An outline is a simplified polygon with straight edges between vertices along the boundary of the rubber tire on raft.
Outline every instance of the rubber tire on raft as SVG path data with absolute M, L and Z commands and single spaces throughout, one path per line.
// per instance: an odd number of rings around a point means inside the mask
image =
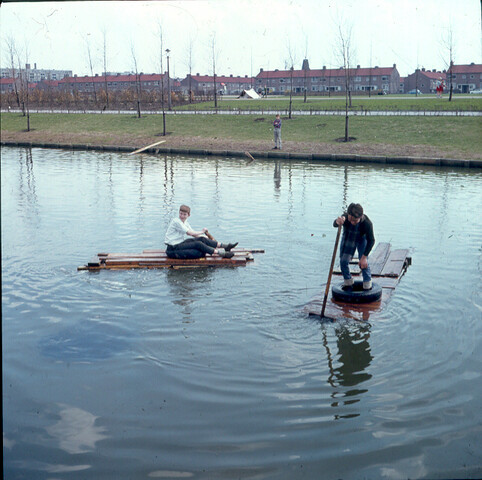
M 372 289 L 368 290 L 363 290 L 363 281 L 355 281 L 353 286 L 348 287 L 341 283 L 332 287 L 332 295 L 334 300 L 349 303 L 367 303 L 374 302 L 380 299 L 382 294 L 382 287 L 376 283 L 372 283 Z

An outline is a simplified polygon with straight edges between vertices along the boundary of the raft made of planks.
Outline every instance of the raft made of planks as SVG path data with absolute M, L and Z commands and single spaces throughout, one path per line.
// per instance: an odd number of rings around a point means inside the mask
M 146 269 L 159 268 L 172 268 L 176 269 L 181 268 L 206 267 L 225 267 L 244 266 L 250 261 L 254 260 L 253 253 L 264 253 L 263 249 L 254 249 L 236 248 L 231 251 L 235 254 L 232 258 L 224 258 L 216 254 L 197 259 L 173 259 L 167 257 L 165 250 L 145 250 L 141 253 L 99 253 L 90 261 L 85 265 L 78 267 L 78 270 L 126 269 L 134 269 L 142 268 Z
M 408 249 L 398 249 L 392 250 L 390 243 L 383 242 L 378 244 L 374 251 L 369 257 L 369 261 L 372 277 L 372 281 L 379 284 L 382 288 L 382 298 L 374 302 L 361 304 L 357 303 L 350 303 L 335 301 L 330 292 L 325 311 L 325 317 L 336 320 L 336 319 L 349 318 L 357 320 L 368 320 L 371 314 L 384 308 L 409 265 L 411 265 L 411 259 Z M 324 297 L 324 290 L 305 306 L 304 311 L 310 315 L 315 315 L 320 316 Z M 358 265 L 358 259 L 354 259 L 350 264 L 350 270 L 354 279 L 361 278 L 361 271 Z M 330 281 L 332 286 L 343 282 L 343 277 L 339 269 L 334 271 Z

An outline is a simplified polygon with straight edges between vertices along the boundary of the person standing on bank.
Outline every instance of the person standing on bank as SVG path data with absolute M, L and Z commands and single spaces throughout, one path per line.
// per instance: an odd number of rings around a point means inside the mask
M 274 141 L 275 145 L 273 149 L 282 149 L 281 138 L 281 126 L 282 122 L 279 114 L 277 114 L 273 123 L 274 131 Z
M 371 272 L 368 262 L 368 256 L 375 243 L 373 225 L 369 218 L 364 214 L 363 207 L 359 204 L 351 203 L 348 207 L 347 211 L 337 218 L 333 224 L 334 227 L 343 226 L 343 233 L 340 250 L 340 268 L 344 278 L 344 286 L 352 286 L 354 282 L 349 269 L 349 264 L 356 250 L 358 251 L 359 261 L 359 265 L 361 269 L 363 278 L 363 290 L 370 290 L 372 286 Z
M 231 258 L 235 255 L 231 250 L 239 243 L 231 244 L 222 244 L 206 237 L 208 229 L 204 228 L 200 231 L 194 231 L 187 220 L 190 215 L 190 207 L 182 204 L 179 211 L 179 217 L 172 220 L 169 225 L 165 236 L 166 254 L 169 258 L 184 259 L 195 259 L 204 257 L 206 254 L 211 255 L 216 253 L 222 257 L 227 258 Z

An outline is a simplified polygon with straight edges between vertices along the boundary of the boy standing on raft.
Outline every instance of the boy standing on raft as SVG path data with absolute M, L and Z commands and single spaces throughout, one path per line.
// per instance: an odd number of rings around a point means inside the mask
M 349 263 L 357 249 L 359 260 L 359 265 L 361 269 L 363 278 L 363 290 L 370 290 L 372 287 L 371 272 L 368 263 L 368 256 L 375 243 L 375 239 L 373 229 L 373 225 L 369 218 L 363 213 L 363 207 L 359 204 L 351 203 L 348 207 L 347 212 L 342 214 L 334 221 L 333 226 L 336 227 L 343 225 L 343 235 L 340 250 L 340 268 L 344 278 L 344 286 L 352 286 L 354 282 L 349 269 Z
M 204 257 L 207 254 L 212 255 L 216 253 L 222 257 L 227 258 L 231 258 L 235 255 L 231 250 L 238 244 L 222 244 L 205 236 L 208 231 L 206 227 L 199 231 L 194 231 L 187 220 L 190 215 L 190 207 L 185 205 L 180 205 L 179 218 L 174 218 L 170 223 L 165 236 L 166 254 L 169 258 L 184 259 L 195 259 Z

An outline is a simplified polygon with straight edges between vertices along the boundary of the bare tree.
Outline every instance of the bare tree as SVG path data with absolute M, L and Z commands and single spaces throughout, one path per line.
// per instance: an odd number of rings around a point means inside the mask
M 193 57 L 193 49 L 194 43 L 191 37 L 189 37 L 187 48 L 187 65 L 189 74 L 188 75 L 188 89 L 189 103 L 192 103 L 192 79 Z
M 163 29 L 161 23 L 159 23 L 158 26 L 159 51 L 159 62 L 161 77 L 160 85 L 161 95 L 161 105 L 163 117 L 163 136 L 166 136 L 166 124 L 165 101 L 164 77 L 163 62 L 164 49 L 163 45 L 164 43 L 163 40 Z
M 15 96 L 18 107 L 20 107 L 20 99 L 18 90 L 17 77 L 16 70 L 15 59 L 18 55 L 17 54 L 17 50 L 14 37 L 10 37 L 5 40 L 7 48 L 8 56 L 8 60 L 10 65 L 11 71 L 11 75 L 14 80 L 13 84 L 14 88 Z
M 93 91 L 94 95 L 94 100 L 96 106 L 97 104 L 97 95 L 95 82 L 94 77 L 93 62 L 91 52 L 90 42 L 88 37 L 88 33 L 85 37 L 86 48 L 87 52 L 87 58 L 91 74 Z
M 22 72 L 22 62 L 20 54 L 17 49 L 17 56 L 18 66 L 20 74 L 22 93 L 22 104 L 23 116 L 26 116 L 27 120 L 27 131 L 30 131 L 30 123 L 29 100 L 29 72 L 30 68 L 29 61 L 29 49 L 27 43 L 25 46 L 25 56 L 24 60 L 25 68 L 24 72 Z
M 289 66 L 290 72 L 290 90 L 289 111 L 289 119 L 293 118 L 292 117 L 292 105 L 293 83 L 294 67 L 295 59 L 295 55 L 291 46 L 290 42 L 288 42 L 287 49 L 288 53 L 288 57 L 287 61 Z
M 449 101 L 452 101 L 453 89 L 453 71 L 454 61 L 455 47 L 453 31 L 450 25 L 442 39 L 442 44 L 444 48 L 445 52 L 444 57 L 444 61 L 446 68 L 446 75 L 448 84 L 449 92 Z
M 106 99 L 106 103 L 105 108 L 109 108 L 109 95 L 108 91 L 107 72 L 107 34 L 105 26 L 102 31 L 103 45 L 103 53 L 104 85 Z
M 305 54 L 303 63 L 304 77 L 304 103 L 308 102 L 307 101 L 307 87 L 308 89 L 307 82 L 307 71 L 309 70 L 308 55 L 308 40 L 306 36 L 305 41 Z
M 211 42 L 212 56 L 212 68 L 213 72 L 214 94 L 214 106 L 216 110 L 218 106 L 217 103 L 217 96 L 216 75 L 216 59 L 217 55 L 215 34 L 213 34 Z
M 137 110 L 138 118 L 141 118 L 140 95 L 141 95 L 140 86 L 140 76 L 138 72 L 138 69 L 137 58 L 134 46 L 132 42 L 131 43 L 131 53 L 134 67 L 135 77 L 136 100 L 137 106 Z
M 351 27 L 345 27 L 339 24 L 338 29 L 338 55 L 341 61 L 344 72 L 345 86 L 345 135 L 344 140 L 346 143 L 349 139 L 349 116 L 348 112 L 351 100 L 350 87 L 350 68 L 352 52 L 351 43 L 352 31 Z

